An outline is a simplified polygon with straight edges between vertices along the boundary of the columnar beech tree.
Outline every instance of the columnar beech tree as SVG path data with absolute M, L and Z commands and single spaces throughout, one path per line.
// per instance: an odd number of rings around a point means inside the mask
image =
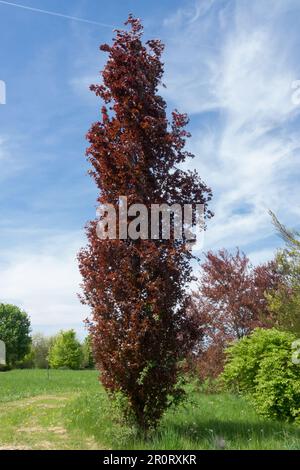
M 83 301 L 91 307 L 90 330 L 94 352 L 102 383 L 112 397 L 119 391 L 126 397 L 127 410 L 141 429 L 146 429 L 157 424 L 165 409 L 182 396 L 183 392 L 179 384 L 179 362 L 191 347 L 198 334 L 197 328 L 186 312 L 187 298 L 186 287 L 192 278 L 190 262 L 192 256 L 186 240 L 164 240 L 119 238 L 118 228 L 116 239 L 99 240 L 96 230 L 97 219 L 87 225 L 88 246 L 79 253 L 80 270 L 83 278 Z M 91 173 L 99 190 L 98 204 L 113 204 L 118 214 L 118 196 L 127 196 L 128 204 L 143 203 L 149 210 L 151 204 L 197 203 L 204 204 L 206 217 L 211 216 L 206 204 L 211 199 L 211 192 L 196 173 L 181 170 L 179 165 L 192 156 L 185 148 L 187 116 L 176 111 L 172 113 L 171 123 L 167 120 L 165 100 L 157 94 L 163 73 L 161 58 L 163 46 L 159 40 L 150 40 L 142 44 L 142 27 L 140 21 L 130 16 L 126 23 L 130 31 L 117 30 L 112 46 L 105 44 L 99 48 L 110 55 L 102 73 L 103 81 L 102 85 L 92 85 L 91 90 L 106 103 L 102 108 L 102 118 L 92 126 L 87 136 L 90 143 L 87 153 L 88 159 L 92 166 Z

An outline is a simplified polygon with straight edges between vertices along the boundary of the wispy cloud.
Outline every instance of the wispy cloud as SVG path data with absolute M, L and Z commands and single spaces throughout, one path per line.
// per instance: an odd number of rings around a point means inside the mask
M 186 15 L 182 9 L 165 22 L 169 54 L 166 61 L 167 75 L 167 96 L 181 109 L 193 114 L 192 123 L 194 129 L 191 147 L 199 157 L 192 162 L 215 192 L 214 204 L 215 216 L 209 225 L 206 237 L 206 248 L 239 245 L 243 247 L 268 238 L 273 232 L 267 212 L 269 207 L 278 212 L 287 223 L 295 223 L 294 217 L 300 202 L 297 178 L 300 174 L 298 162 L 300 145 L 298 117 L 299 109 L 292 101 L 292 82 L 300 76 L 297 55 L 296 41 L 298 30 L 295 25 L 289 25 L 289 40 L 281 31 L 281 22 L 287 22 L 285 15 L 297 2 L 288 1 L 284 7 L 283 2 L 274 2 L 271 10 L 269 2 L 257 1 L 251 2 L 212 2 L 205 15 L 200 15 L 191 23 L 189 19 L 192 4 L 187 4 Z M 208 121 L 206 113 L 213 113 Z
M 193 3 L 186 4 L 184 8 L 180 8 L 174 13 L 163 21 L 165 26 L 180 27 L 183 23 L 192 24 L 198 20 L 207 13 L 215 2 L 215 0 L 199 0 Z

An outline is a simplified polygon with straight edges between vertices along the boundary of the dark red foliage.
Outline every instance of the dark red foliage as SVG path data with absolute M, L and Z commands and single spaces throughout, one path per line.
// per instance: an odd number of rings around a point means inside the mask
M 192 256 L 184 240 L 101 240 L 97 238 L 95 219 L 87 225 L 88 246 L 79 253 L 79 263 L 83 281 L 84 302 L 92 308 L 91 331 L 97 364 L 101 372 L 101 381 L 110 393 L 121 391 L 128 399 L 130 410 L 139 426 L 147 428 L 156 424 L 167 407 L 183 393 L 178 384 L 179 370 L 178 363 L 192 347 L 199 336 L 199 330 L 186 310 L 187 298 L 185 288 L 192 278 L 190 262 Z M 184 172 L 177 166 L 193 155 L 184 150 L 185 140 L 188 135 L 184 128 L 188 121 L 186 115 L 173 112 L 170 126 L 166 116 L 166 102 L 156 93 L 163 74 L 161 58 L 163 46 L 159 40 L 152 40 L 142 43 L 142 27 L 140 21 L 130 16 L 126 24 L 130 26 L 130 31 L 117 31 L 112 46 L 105 44 L 100 49 L 110 54 L 103 73 L 103 84 L 90 87 L 106 104 L 101 111 L 101 120 L 93 124 L 87 136 L 90 143 L 87 154 L 93 168 L 91 172 L 99 190 L 98 204 L 112 203 L 118 209 L 118 196 L 128 196 L 128 204 L 143 203 L 148 207 L 154 203 L 204 203 L 208 218 L 207 202 L 211 199 L 211 192 L 195 172 Z
M 236 254 L 231 254 L 225 250 L 221 250 L 216 254 L 208 252 L 205 260 L 201 267 L 201 274 L 198 289 L 193 294 L 191 308 L 193 317 L 197 317 L 203 333 L 203 340 L 197 356 L 197 366 L 201 378 L 216 377 L 222 371 L 224 358 L 224 347 L 231 341 L 242 337 L 248 334 L 256 327 L 272 327 L 273 321 L 271 314 L 268 310 L 265 293 L 277 288 L 281 281 L 274 262 L 253 267 L 244 253 L 237 250 Z

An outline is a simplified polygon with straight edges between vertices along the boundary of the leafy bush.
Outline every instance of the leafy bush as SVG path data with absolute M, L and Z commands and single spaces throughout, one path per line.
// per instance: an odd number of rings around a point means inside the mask
M 50 349 L 49 356 L 49 363 L 50 367 L 56 369 L 60 368 L 79 369 L 82 361 L 82 353 L 81 346 L 79 342 L 76 338 L 75 330 L 69 330 L 67 331 L 61 331 L 55 339 Z
M 234 391 L 250 393 L 254 391 L 256 386 L 255 380 L 259 370 L 261 361 L 265 356 L 282 349 L 288 349 L 291 358 L 291 345 L 295 338 L 294 334 L 279 331 L 275 329 L 266 330 L 257 328 L 250 335 L 243 338 L 238 341 L 231 344 L 225 351 L 226 357 L 226 366 L 222 375 L 223 379 L 229 388 Z
M 226 351 L 227 361 L 222 377 L 223 382 L 229 389 L 240 392 L 250 397 L 259 413 L 267 417 L 289 420 L 300 420 L 300 365 L 292 363 L 292 343 L 296 338 L 294 334 L 273 329 L 257 329 L 250 335 L 229 346 Z
M 291 421 L 296 420 L 300 425 L 300 365 L 296 365 L 291 362 L 291 354 L 289 350 L 282 349 L 272 353 L 263 359 L 260 365 L 260 369 L 257 376 L 257 385 L 254 396 L 257 411 L 265 417 L 283 419 L 287 421 Z

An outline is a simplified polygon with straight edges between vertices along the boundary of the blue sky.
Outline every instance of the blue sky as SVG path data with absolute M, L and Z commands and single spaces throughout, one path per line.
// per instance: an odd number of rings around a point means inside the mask
M 129 12 L 143 19 L 146 37 L 160 37 L 166 45 L 164 57 L 166 89 L 161 90 L 170 111 L 175 107 L 189 114 L 192 137 L 188 147 L 197 155 L 189 166 L 197 169 L 215 194 L 212 206 L 216 216 L 208 225 L 204 249 L 234 248 L 239 245 L 255 264 L 270 259 L 281 241 L 274 233 L 267 211 L 270 207 L 286 225 L 297 226 L 300 212 L 299 176 L 300 104 L 294 98 L 293 82 L 300 80 L 300 2 L 296 0 L 203 0 L 185 1 L 63 0 L 15 0 L 22 5 L 100 22 L 109 26 L 95 25 L 23 9 L 0 3 L 0 79 L 6 82 L 8 103 L 0 106 L 0 209 L 0 301 L 17 303 L 30 314 L 34 331 L 53 332 L 60 328 L 74 327 L 82 335 L 82 320 L 89 314 L 76 297 L 80 280 L 75 257 L 78 250 L 85 243 L 83 227 L 86 221 L 95 217 L 96 191 L 92 181 L 86 174 L 88 168 L 84 155 L 86 144 L 85 135 L 91 123 L 96 120 L 101 104 L 88 90 L 89 83 L 97 82 L 106 57 L 98 48 L 100 44 L 111 40 L 113 27 L 121 27 Z

